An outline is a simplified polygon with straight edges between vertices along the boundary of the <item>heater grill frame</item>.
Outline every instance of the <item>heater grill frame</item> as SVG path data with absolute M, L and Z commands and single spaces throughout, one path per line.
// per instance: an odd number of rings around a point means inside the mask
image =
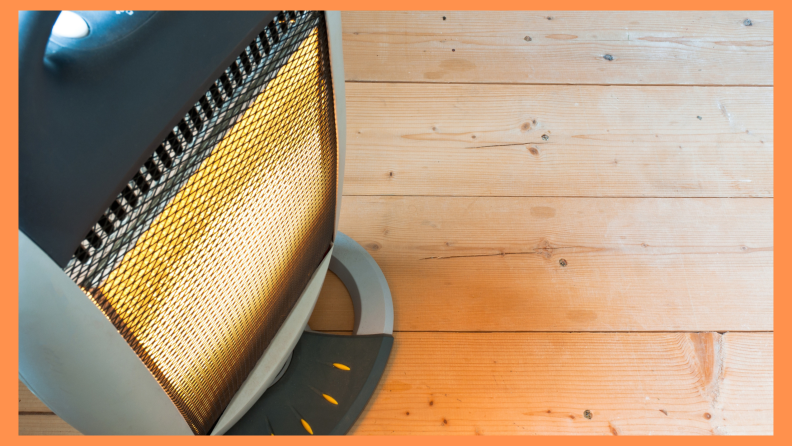
M 255 65 L 244 66 L 239 56 L 214 83 L 223 96 L 212 94 L 213 87 L 201 97 L 218 104 L 205 124 L 199 117 L 200 98 L 158 147 L 168 151 L 173 166 L 155 181 L 153 172 L 144 165 L 156 163 L 150 157 L 127 185 L 136 195 L 137 204 L 123 221 L 114 222 L 116 215 L 109 209 L 89 233 L 101 232 L 103 224 L 110 227 L 101 248 L 95 248 L 85 239 L 81 250 L 95 249 L 87 262 L 80 260 L 80 248 L 64 270 L 107 316 L 160 383 L 197 434 L 207 434 L 275 334 L 330 247 L 334 234 L 336 156 L 337 152 L 329 58 L 323 13 L 280 13 L 247 47 L 269 40 L 270 52 Z M 285 241 L 299 248 L 299 254 L 292 254 L 284 267 L 271 257 L 284 255 L 279 248 L 265 250 L 255 263 L 238 259 L 233 277 L 259 289 L 239 288 L 221 281 L 213 285 L 243 293 L 240 297 L 221 297 L 220 291 L 209 290 L 200 278 L 189 278 L 189 274 L 216 274 L 224 260 L 215 257 L 236 241 L 223 239 L 233 227 L 251 229 L 247 234 L 271 237 L 275 247 Z M 251 223 L 216 220 L 214 210 L 225 209 L 235 214 L 252 205 L 257 195 L 247 196 L 235 184 L 244 183 L 267 185 L 258 194 L 287 189 L 294 181 L 320 195 L 304 196 L 300 202 L 282 194 L 258 200 L 272 201 L 264 212 L 288 211 L 290 215 L 264 233 L 250 228 Z M 192 242 L 177 242 L 183 238 L 195 239 L 217 232 L 204 254 L 190 247 Z M 214 203 L 213 211 L 205 214 L 202 206 L 182 224 L 177 217 L 193 211 L 192 203 Z M 300 239 L 286 235 L 300 219 L 311 230 Z M 187 265 L 169 263 L 194 256 L 206 268 L 182 269 Z M 309 213 L 302 216 L 307 199 L 321 199 Z M 318 171 L 303 171 L 307 158 L 321 166 Z M 316 123 L 302 124 L 312 130 L 299 131 L 300 119 L 316 119 Z M 233 302 L 240 314 L 232 317 L 227 306 Z M 208 311 L 214 316 L 190 317 L 197 311 Z M 134 274 L 146 273 L 136 280 L 119 280 Z M 197 368 L 197 361 L 211 361 L 212 366 Z M 219 162 L 236 167 L 209 169 Z M 281 153 L 288 153 L 289 164 L 279 160 Z M 298 153 L 316 151 L 318 158 Z M 212 304 L 212 299 L 222 299 L 228 303 Z M 185 257 L 171 256 L 174 249 Z M 266 240 L 252 238 L 255 242 L 269 244 Z M 289 276 L 275 279 L 286 270 Z M 318 140 L 309 141 L 314 131 Z M 304 143 L 294 147 L 291 140 Z M 239 203 L 228 207 L 228 200 Z

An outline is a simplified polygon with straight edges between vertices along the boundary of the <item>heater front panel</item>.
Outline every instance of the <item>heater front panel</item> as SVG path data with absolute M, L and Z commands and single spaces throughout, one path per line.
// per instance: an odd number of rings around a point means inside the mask
M 332 243 L 336 205 L 337 145 L 331 74 L 323 13 L 284 13 L 269 24 L 180 122 L 87 235 L 65 270 L 121 333 L 172 400 L 196 434 L 208 433 L 276 334 Z

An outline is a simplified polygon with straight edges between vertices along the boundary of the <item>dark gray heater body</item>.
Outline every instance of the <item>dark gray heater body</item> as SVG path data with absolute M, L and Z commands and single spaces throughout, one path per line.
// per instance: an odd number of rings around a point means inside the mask
M 187 113 L 236 60 L 243 51 L 277 16 L 276 12 L 137 12 L 131 16 L 112 12 L 85 12 L 92 33 L 82 39 L 49 37 L 59 11 L 43 12 L 20 12 L 19 110 L 20 128 L 19 178 L 20 228 L 60 266 L 65 267 L 86 235 L 157 148 L 182 121 Z

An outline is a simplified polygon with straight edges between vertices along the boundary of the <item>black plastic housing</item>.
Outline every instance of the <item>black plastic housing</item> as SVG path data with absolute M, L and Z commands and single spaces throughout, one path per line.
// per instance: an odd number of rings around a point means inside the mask
M 134 15 L 114 12 L 78 12 L 88 23 L 91 33 L 81 40 L 50 36 L 59 11 L 34 12 L 22 11 L 19 15 L 19 228 L 61 267 L 66 265 L 84 239 L 92 237 L 89 232 L 123 189 L 158 146 L 211 86 L 278 13 L 270 11 L 202 12 L 138 12 Z

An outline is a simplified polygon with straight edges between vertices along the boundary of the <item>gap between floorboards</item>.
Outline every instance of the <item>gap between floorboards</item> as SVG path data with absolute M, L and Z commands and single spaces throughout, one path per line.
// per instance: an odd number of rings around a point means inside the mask
M 368 80 L 345 80 L 345 83 L 402 84 L 430 84 L 434 85 L 438 84 L 451 85 L 506 85 L 529 86 L 603 86 L 607 87 L 611 86 L 638 87 L 716 87 L 720 88 L 725 87 L 761 87 L 772 88 L 775 84 L 623 84 L 615 83 L 611 84 L 603 83 L 530 83 L 508 82 L 455 82 L 451 81 L 447 82 L 415 81 L 390 81 Z

